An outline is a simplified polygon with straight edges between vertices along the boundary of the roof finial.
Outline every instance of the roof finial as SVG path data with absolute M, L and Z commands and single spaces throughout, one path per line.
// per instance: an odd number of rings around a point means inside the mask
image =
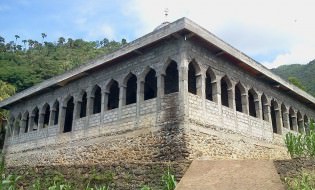
M 169 11 L 168 7 L 167 9 L 166 7 L 164 10 L 165 21 L 163 22 L 168 22 L 167 19 Z

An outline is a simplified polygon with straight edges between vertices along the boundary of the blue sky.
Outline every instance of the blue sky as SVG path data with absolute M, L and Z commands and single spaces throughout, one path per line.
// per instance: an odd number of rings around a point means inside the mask
M 0 35 L 8 41 L 15 40 L 14 35 L 19 35 L 23 39 L 32 39 L 41 41 L 41 33 L 47 33 L 47 41 L 56 41 L 61 36 L 67 38 L 90 40 L 100 40 L 106 37 L 111 40 L 120 40 L 124 38 L 131 41 L 151 31 L 165 20 L 163 13 L 165 7 L 169 9 L 168 21 L 174 21 L 182 17 L 188 17 L 233 46 L 237 48 L 269 68 L 275 67 L 280 65 L 297 63 L 305 64 L 315 58 L 315 27 L 313 19 L 313 8 L 315 4 L 312 0 L 280 0 L 274 1 L 262 0 L 148 0 L 55 0 L 0 0 Z

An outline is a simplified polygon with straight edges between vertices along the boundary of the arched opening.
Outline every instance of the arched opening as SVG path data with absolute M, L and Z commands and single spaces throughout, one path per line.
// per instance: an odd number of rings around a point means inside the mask
M 27 110 L 24 114 L 23 118 L 25 123 L 24 126 L 25 126 L 24 129 L 24 133 L 27 133 L 29 129 L 29 113 Z
M 15 118 L 14 125 L 14 136 L 19 136 L 21 125 L 20 126 L 21 122 L 21 113 Z
M 269 121 L 269 113 L 268 106 L 268 102 L 267 98 L 265 94 L 264 93 L 261 97 L 262 110 L 263 114 L 262 113 L 263 120 L 268 121 Z
M 96 86 L 94 90 L 93 106 L 93 114 L 96 114 L 101 112 L 102 97 L 101 88 L 98 86 Z
M 298 130 L 300 133 L 304 133 L 304 124 L 302 115 L 299 110 L 297 113 Z
M 256 92 L 252 89 L 251 88 L 248 92 L 248 96 L 249 114 L 250 116 L 257 117 L 257 114 L 256 109 L 257 111 L 255 99 L 259 98 L 256 96 L 258 96 Z
M 179 81 L 178 77 L 179 77 L 178 73 L 177 64 L 175 61 L 172 61 L 168 66 L 166 69 L 165 74 L 166 74 L 164 80 L 164 93 L 166 94 L 175 93 L 173 92 L 178 92 L 179 88 Z
M 33 125 L 32 128 L 33 126 L 33 131 L 36 131 L 38 129 L 39 115 L 39 109 L 37 107 L 33 110 L 32 114 L 33 118 Z
M 242 108 L 244 103 L 242 101 L 242 93 L 245 93 L 241 91 L 242 86 L 241 85 L 239 82 L 235 87 L 235 101 L 236 111 L 241 112 L 243 112 L 243 109 Z
M 73 116 L 74 106 L 74 100 L 72 96 L 67 102 L 66 112 L 65 117 L 64 129 L 63 131 L 64 133 L 72 131 Z
M 108 97 L 107 110 L 109 110 L 113 109 L 118 108 L 119 104 L 119 86 L 117 81 L 113 80 L 112 80 L 110 84 Z
M 281 110 L 282 116 L 283 126 L 284 128 L 288 128 L 289 127 L 288 124 L 288 115 L 286 106 L 282 103 L 281 106 Z
M 126 84 L 127 85 L 126 90 L 126 105 L 127 105 L 131 104 L 136 103 L 137 99 L 137 77 L 133 74 L 131 74 L 127 77 L 129 77 Z
M 50 107 L 47 103 L 44 107 L 44 114 L 43 118 L 44 116 L 44 121 L 43 125 L 44 129 L 46 126 L 47 128 L 49 124 L 50 114 Z
M 290 130 L 294 130 L 294 127 L 295 121 L 293 121 L 297 119 L 293 116 L 295 116 L 294 109 L 293 111 L 292 107 L 290 107 L 289 112 L 289 120 Z
M 154 98 L 157 96 L 157 81 L 156 72 L 152 69 L 150 69 L 150 70 L 147 74 L 145 78 L 144 85 L 144 100 L 146 100 Z
M 230 96 L 232 96 L 230 92 L 229 92 L 231 87 L 231 83 L 227 77 L 226 76 L 222 78 L 220 82 L 221 86 L 221 101 L 222 105 L 228 107 L 232 107 L 232 103 L 230 103 L 230 99 L 234 99 Z
M 57 100 L 54 104 L 53 108 L 54 110 L 54 118 L 53 116 L 54 120 L 53 125 L 57 125 L 58 124 L 59 116 L 59 103 Z
M 85 91 L 82 96 L 80 110 L 80 118 L 86 117 L 87 105 L 87 94 Z
M 277 127 L 277 112 L 276 114 L 278 107 L 277 101 L 276 103 L 275 100 L 272 100 L 271 102 L 271 106 L 270 111 L 271 109 L 271 115 L 272 125 L 273 133 L 277 133 L 278 132 Z
M 208 69 L 206 73 L 205 88 L 206 95 L 206 99 L 211 100 L 209 101 L 214 101 L 213 93 L 214 94 L 216 94 L 217 93 L 216 80 L 214 72 L 209 68 Z

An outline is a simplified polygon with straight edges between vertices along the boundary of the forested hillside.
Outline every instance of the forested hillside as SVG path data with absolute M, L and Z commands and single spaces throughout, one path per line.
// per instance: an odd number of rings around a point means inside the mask
M 67 40 L 61 36 L 56 42 L 45 42 L 46 34 L 42 32 L 42 43 L 35 40 L 20 40 L 20 36 L 16 35 L 14 41 L 8 41 L 0 36 L 0 82 L 6 82 L 6 85 L 11 85 L 15 86 L 17 92 L 18 92 L 44 80 L 55 76 L 84 63 L 91 59 L 93 59 L 100 55 L 106 54 L 111 52 L 126 44 L 126 40 L 122 38 L 121 42 L 110 41 L 106 38 L 100 41 L 85 41 L 81 39 L 74 39 L 68 38 Z
M 294 81 L 300 81 L 300 83 L 304 86 L 306 91 L 315 96 L 315 60 L 314 60 L 309 63 L 305 65 L 296 64 L 290 65 L 284 65 L 272 70 L 275 73 L 287 80 L 290 78 Z

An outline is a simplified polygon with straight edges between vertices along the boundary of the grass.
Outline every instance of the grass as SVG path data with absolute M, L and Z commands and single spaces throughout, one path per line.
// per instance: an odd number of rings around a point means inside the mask
M 285 182 L 288 190 L 315 190 L 315 172 L 309 172 L 303 171 L 300 175 L 293 178 L 285 178 Z

